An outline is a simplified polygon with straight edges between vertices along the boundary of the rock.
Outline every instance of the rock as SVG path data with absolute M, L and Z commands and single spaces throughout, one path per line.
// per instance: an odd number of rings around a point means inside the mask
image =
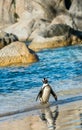
M 6 36 L 9 36 L 9 34 L 3 31 L 0 31 L 0 38 L 2 38 Z
M 81 39 L 74 35 L 71 35 L 71 44 L 74 45 L 78 44 L 82 44 L 82 39 Z
M 46 27 L 49 26 L 50 23 L 51 22 L 46 19 L 37 19 L 37 20 L 34 24 L 34 26 L 33 26 L 31 35 L 28 37 L 28 40 L 31 41 L 37 37 L 39 35 L 44 36 L 44 34 L 43 34 Z
M 4 39 L 0 38 L 0 49 L 4 47 L 3 40 Z
M 55 36 L 51 38 L 46 38 L 39 36 L 33 40 L 31 44 L 29 45 L 29 49 L 30 48 L 35 51 L 39 51 L 43 49 L 54 48 L 66 46 L 71 45 L 71 38 L 67 36 L 69 35 L 67 34 L 63 35 L 65 36 Z
M 7 33 L 11 33 L 15 35 L 16 35 L 20 42 L 21 41 L 26 41 L 28 40 L 32 42 L 33 43 L 37 43 L 37 40 L 39 36 L 41 39 L 45 39 L 44 41 L 49 40 L 50 44 L 52 42 L 53 37 L 57 36 L 60 37 L 60 36 L 65 37 L 64 34 L 67 33 L 71 32 L 69 31 L 70 29 L 66 27 L 69 26 L 73 29 L 74 29 L 73 34 L 79 37 L 82 37 L 81 33 L 80 32 L 76 34 L 74 33 L 75 29 L 76 31 L 79 30 L 82 32 L 82 18 L 81 20 L 82 12 L 82 1 L 76 0 L 37 0 L 11 0 L 7 0 L 7 2 L 4 0 L 2 0 L 0 3 L 0 14 L 1 22 L 5 23 L 12 23 L 12 25 L 7 27 L 2 30 Z M 9 39 L 6 38 L 7 42 Z M 60 27 L 61 23 L 63 25 Z M 50 39 L 48 39 L 45 38 L 50 38 Z M 63 26 L 64 24 L 64 28 Z M 50 41 L 50 40 L 51 39 L 51 42 Z M 70 34 L 71 36 L 71 33 Z M 4 42 L 4 39 L 3 40 Z M 62 40 L 63 42 L 63 39 Z M 67 43 L 68 45 L 68 42 Z
M 28 38 L 32 31 L 32 28 L 35 22 L 34 19 L 31 19 L 27 21 L 26 19 L 24 20 L 21 21 L 21 20 L 17 23 L 10 26 L 4 29 L 5 32 L 14 34 L 15 35 L 18 37 L 19 41 L 26 41 L 27 37 Z
M 68 25 L 64 24 L 54 24 L 50 26 L 46 29 L 46 30 L 44 34 L 44 37 L 51 37 L 65 35 L 66 33 L 70 34 L 71 33 L 71 29 Z
M 72 0 L 72 4 L 70 8 L 69 13 L 71 14 L 73 21 L 73 28 L 78 30 L 82 31 L 82 0 Z
M 0 49 L 4 47 L 5 46 L 6 46 L 11 43 L 19 40 L 17 36 L 11 33 L 10 34 L 5 32 L 1 32 L 0 35 Z
M 56 12 L 57 8 L 61 8 L 65 9 L 64 0 L 54 0 L 56 1 L 52 0 L 51 1 L 49 0 L 35 0 L 37 1 L 33 0 L 21 0 L 23 1 L 19 0 L 1 0 L 0 3 L 0 18 L 1 22 L 8 23 L 13 23 L 17 22 L 17 19 L 21 19 L 21 18 L 25 12 L 29 12 L 30 13 L 35 17 L 42 18 L 46 18 L 53 19 L 53 18 L 56 14 Z
M 23 64 L 27 64 L 35 62 L 39 60 L 37 54 L 36 56 L 35 52 L 28 48 L 27 48 L 25 44 L 21 42 L 14 42 L 9 45 L 0 50 L 0 66 L 6 66 L 20 64 L 18 65 Z
M 5 24 L 14 23 L 15 19 L 14 18 L 15 4 L 14 0 L 13 1 L 11 0 L 5 0 L 7 1 L 1 0 L 0 3 L 0 22 Z
M 71 16 L 71 15 L 65 13 L 67 12 L 63 13 L 62 11 L 62 14 L 58 14 L 52 21 L 50 25 L 50 26 L 54 24 L 63 24 L 67 25 L 71 27 L 73 27 L 73 20 Z

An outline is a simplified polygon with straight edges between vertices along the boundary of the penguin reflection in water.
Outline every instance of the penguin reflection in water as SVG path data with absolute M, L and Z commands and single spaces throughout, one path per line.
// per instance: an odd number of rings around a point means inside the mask
M 55 99 L 57 102 L 57 96 L 55 92 L 53 90 L 49 84 L 47 79 L 45 78 L 42 80 L 43 84 L 43 85 L 37 96 L 36 101 L 39 97 L 40 102 L 43 106 L 47 104 L 49 106 L 45 107 L 42 107 L 44 108 L 40 111 L 42 112 L 41 118 L 42 120 L 46 120 L 48 125 L 48 128 L 53 130 L 56 128 L 54 126 L 56 125 L 54 124 L 56 119 L 58 115 L 58 106 L 56 106 L 56 110 L 53 112 L 51 112 L 49 105 L 48 101 L 49 103 L 50 94 L 52 94 L 52 95 Z

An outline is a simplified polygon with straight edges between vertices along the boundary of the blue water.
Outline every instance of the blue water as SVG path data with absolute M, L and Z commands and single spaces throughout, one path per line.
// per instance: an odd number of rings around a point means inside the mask
M 72 46 L 59 48 L 55 49 L 47 49 L 37 53 L 37 54 L 39 57 L 39 62 L 34 63 L 30 65 L 21 66 L 17 66 L 0 68 L 0 106 L 1 106 L 0 110 L 1 112 L 9 110 L 18 109 L 22 107 L 26 107 L 26 106 L 30 105 L 35 102 L 35 99 L 39 90 L 42 85 L 42 80 L 44 77 L 48 78 L 49 82 L 52 86 L 53 88 L 59 95 L 60 96 L 62 91 L 68 91 L 68 95 L 69 94 L 69 90 L 79 89 L 80 91 L 82 87 L 82 45 L 75 45 L 77 46 Z M 65 93 L 64 96 L 65 98 Z

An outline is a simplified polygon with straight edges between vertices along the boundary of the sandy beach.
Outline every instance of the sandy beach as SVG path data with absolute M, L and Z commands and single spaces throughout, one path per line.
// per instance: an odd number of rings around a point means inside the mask
M 43 121 L 40 117 L 40 112 L 34 115 L 32 113 L 34 113 L 34 111 L 31 111 L 33 112 L 27 116 L 26 116 L 18 118 L 14 118 L 6 120 L 1 121 L 0 124 L 0 130 L 46 130 L 50 129 L 55 130 L 82 130 L 82 100 L 77 100 L 79 101 L 74 101 L 70 103 L 61 104 L 54 106 L 45 108 L 46 120 Z M 55 125 L 54 126 L 54 128 L 50 127 L 51 124 Z M 53 117 L 52 119 L 52 115 L 53 113 Z

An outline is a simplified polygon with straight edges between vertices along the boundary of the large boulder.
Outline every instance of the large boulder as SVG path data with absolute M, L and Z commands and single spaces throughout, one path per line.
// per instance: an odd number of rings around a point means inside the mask
M 55 36 L 50 38 L 46 38 L 39 36 L 36 37 L 29 46 L 29 48 L 33 49 L 35 51 L 39 51 L 44 49 L 53 48 L 61 47 L 71 45 L 71 38 L 67 36 L 69 35 L 67 34 L 63 35 L 65 36 Z
M 60 25 L 58 25 L 57 29 L 53 28 L 53 25 L 60 24 L 68 25 L 69 26 L 75 30 L 75 32 L 73 31 L 72 35 L 82 38 L 82 18 L 81 20 L 82 14 L 82 1 L 80 0 L 7 0 L 7 2 L 4 0 L 2 0 L 0 3 L 1 8 L 0 9 L 0 15 L 1 21 L 5 22 L 6 24 L 8 20 L 11 23 L 15 23 L 10 26 L 2 30 L 8 33 L 12 33 L 12 34 L 16 35 L 20 42 L 21 41 L 26 41 L 28 40 L 32 42 L 32 44 L 37 42 L 39 39 L 37 38 L 46 39 L 42 41 L 47 42 L 48 39 L 48 45 L 50 41 L 50 47 L 54 38 L 52 37 L 55 37 L 55 39 L 60 39 L 60 38 L 62 34 L 62 39 L 63 37 L 69 41 L 69 40 L 71 37 L 64 36 L 65 32 L 68 36 L 69 30 L 70 29 L 65 29 L 63 33 L 62 30 L 60 27 Z M 60 40 L 59 41 L 63 41 L 64 39 Z M 63 45 L 62 42 L 59 43 Z M 79 32 L 77 31 L 78 29 L 79 31 Z M 68 41 L 67 44 L 68 46 Z M 70 34 L 71 36 L 71 33 Z M 59 47 L 59 44 L 58 45 Z
M 82 0 L 73 0 L 72 4 L 70 8 L 69 13 L 71 14 L 73 21 L 74 26 L 72 27 L 75 29 L 82 31 Z
M 44 28 L 44 30 L 39 33 L 32 41 L 29 46 L 29 47 L 35 51 L 38 51 L 43 49 L 52 48 L 62 47 L 65 46 L 72 45 L 80 43 L 82 43 L 81 36 L 76 34 L 79 34 L 79 31 L 76 31 L 68 25 L 64 24 L 50 24 L 48 27 Z
M 48 37 L 49 39 L 49 37 L 60 36 L 62 35 L 63 37 L 66 33 L 70 34 L 71 33 L 71 29 L 70 26 L 69 26 L 65 24 L 54 24 L 49 26 L 45 29 L 47 30 L 44 30 L 43 35 L 44 33 L 44 37 Z
M 29 48 L 30 48 L 35 51 L 36 51 L 36 52 L 44 49 L 55 48 L 66 46 L 80 44 L 82 44 L 82 40 L 78 37 L 75 35 L 68 35 L 68 32 L 67 34 L 59 36 L 56 36 L 48 38 L 42 37 L 43 36 L 38 36 L 33 40 L 29 46 Z
M 54 17 L 55 15 L 56 9 L 59 7 L 60 8 L 62 4 L 63 3 L 61 2 L 65 0 L 50 0 L 52 1 L 48 0 L 35 0 L 37 1 L 33 0 L 8 0 L 4 1 L 6 0 L 1 0 L 0 3 L 0 18 L 1 22 L 8 23 L 12 23 L 16 22 L 18 18 L 22 19 L 21 18 L 26 11 L 30 13 L 35 17 L 39 16 L 37 17 L 42 18 L 50 18 L 50 19 Z
M 0 66 L 6 66 L 20 64 L 27 64 L 32 63 L 38 61 L 38 57 L 35 53 L 35 52 L 28 48 L 24 43 L 20 42 L 13 42 L 13 43 L 7 46 L 0 50 Z
M 56 10 L 59 8 L 64 8 L 63 4 L 63 0 L 62 1 L 58 0 L 54 1 L 54 0 L 49 1 L 51 0 L 39 0 L 33 1 L 35 0 L 31 0 L 23 1 L 25 0 L 19 1 L 21 0 L 15 0 L 14 2 L 14 0 L 9 2 L 9 0 L 7 0 L 8 2 L 8 3 L 2 0 L 1 8 L 1 13 L 0 15 L 2 16 L 2 20 L 5 21 L 3 18 L 5 14 L 3 13 L 2 12 L 3 10 L 7 10 L 8 13 L 11 9 L 12 11 L 12 7 L 14 8 L 12 12 L 8 14 L 7 18 L 11 20 L 11 16 L 14 16 L 13 21 L 19 21 L 13 25 L 12 25 L 7 28 L 3 30 L 8 33 L 12 33 L 16 35 L 20 41 L 24 41 L 30 37 L 30 39 L 33 39 L 35 33 L 36 37 L 38 32 L 45 28 L 43 27 L 46 26 L 49 20 L 51 22 L 56 15 Z M 35 27 L 37 24 L 38 22 L 38 25 L 35 29 Z M 3 16 L 1 15 L 2 13 L 3 15 Z M 44 21 L 41 21 L 42 20 Z

